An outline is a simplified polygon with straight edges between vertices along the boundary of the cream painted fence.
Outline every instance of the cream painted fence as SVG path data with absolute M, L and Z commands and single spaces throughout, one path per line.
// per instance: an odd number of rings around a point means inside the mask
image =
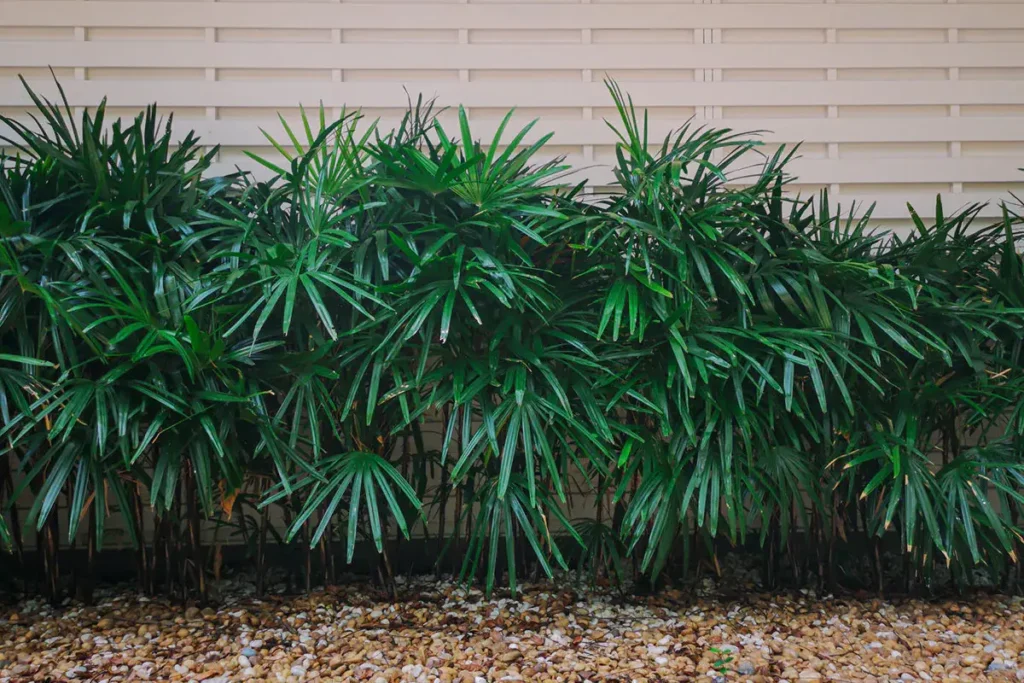
M 297 119 L 298 106 L 358 107 L 388 125 L 400 117 L 409 93 L 436 96 L 440 105 L 466 104 L 476 132 L 487 138 L 506 109 L 517 106 L 520 120 L 541 117 L 537 132 L 555 131 L 552 151 L 567 155 L 598 186 L 611 181 L 605 164 L 613 155 L 613 136 L 601 120 L 613 113 L 601 80 L 613 76 L 649 111 L 656 138 L 691 117 L 720 126 L 766 130 L 769 143 L 805 142 L 795 168 L 802 191 L 828 186 L 837 198 L 877 201 L 879 217 L 905 216 L 908 199 L 927 213 L 942 192 L 950 206 L 999 198 L 1024 184 L 1024 0 L 997 2 L 919 0 L 912 2 L 685 2 L 585 1 L 490 2 L 227 0 L 0 0 L 0 110 L 17 115 L 30 103 L 14 77 L 21 72 L 52 94 L 46 67 L 54 67 L 75 106 L 92 106 L 105 94 L 117 113 L 129 113 L 154 100 L 210 143 L 221 143 L 220 169 L 252 166 L 241 150 L 267 148 L 258 127 L 279 131 L 275 113 Z
M 388 125 L 400 119 L 410 93 L 437 97 L 438 105 L 466 105 L 476 133 L 488 139 L 508 108 L 517 107 L 519 121 L 540 117 L 537 132 L 555 131 L 551 151 L 568 156 L 598 186 L 609 183 L 614 136 L 601 119 L 615 114 L 601 80 L 612 76 L 649 112 L 655 138 L 688 119 L 745 130 L 764 129 L 769 143 L 805 143 L 796 166 L 802 191 L 828 186 L 837 199 L 878 201 L 877 215 L 890 220 L 905 216 L 908 199 L 927 215 L 942 192 L 949 207 L 1003 197 L 1012 189 L 1024 190 L 1024 149 L 1024 0 L 993 2 L 919 0 L 912 2 L 678 2 L 586 1 L 491 2 L 226 0 L 0 0 L 0 111 L 19 116 L 31 104 L 15 78 L 20 72 L 48 95 L 56 94 L 47 67 L 59 76 L 74 107 L 89 107 L 106 95 L 116 114 L 131 114 L 154 100 L 182 126 L 198 129 L 206 143 L 222 145 L 218 169 L 253 168 L 242 149 L 271 152 L 258 129 L 279 130 L 276 114 L 296 120 L 299 106 L 357 107 Z

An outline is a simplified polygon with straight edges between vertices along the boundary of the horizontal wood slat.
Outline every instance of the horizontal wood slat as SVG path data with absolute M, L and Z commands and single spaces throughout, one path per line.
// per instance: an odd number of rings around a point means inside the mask
M 304 29 L 446 29 L 454 27 L 470 29 L 669 29 L 740 28 L 763 29 L 794 28 L 911 29 L 993 29 L 1024 28 L 1024 5 L 1003 3 L 943 4 L 926 7 L 912 3 L 894 3 L 839 5 L 780 3 L 745 5 L 654 3 L 627 4 L 467 3 L 417 3 L 239 2 L 210 3 L 186 12 L 180 2 L 154 1 L 145 2 L 52 0 L 0 1 L 0 16 L 6 26 L 154 27 L 277 28 Z
M 661 45 L 651 44 L 639 49 L 632 45 L 421 45 L 410 51 L 385 43 L 355 44 L 275 43 L 272 50 L 259 43 L 227 43 L 131 41 L 88 42 L 84 41 L 10 41 L 0 43 L 0 63 L 13 67 L 126 67 L 298 69 L 533 69 L 722 69 L 726 68 L 801 69 L 811 64 L 828 68 L 887 68 L 1024 67 L 1024 47 L 1012 44 L 919 44 L 911 49 L 901 44 L 876 44 L 868 46 L 853 44 L 791 44 L 780 50 L 756 44 Z
M 951 118 L 920 121 L 901 119 L 694 119 L 691 124 L 692 131 L 706 125 L 743 132 L 761 132 L 760 138 L 788 142 L 826 143 L 831 142 L 901 142 L 966 141 L 1001 142 L 1016 139 L 1024 128 L 1024 117 L 993 117 L 975 119 Z M 529 143 L 548 133 L 554 133 L 550 144 L 565 145 L 613 145 L 618 138 L 603 120 L 540 120 L 523 141 Z M 278 121 L 255 121 L 246 126 L 239 126 L 237 121 L 211 121 L 191 120 L 182 124 L 198 131 L 207 139 L 218 144 L 243 146 L 260 144 L 265 139 L 258 126 L 274 135 L 281 127 Z M 678 130 L 686 121 L 658 122 L 650 124 L 649 138 L 652 143 L 661 142 L 665 136 Z M 473 123 L 473 133 L 484 140 L 491 140 L 498 127 L 497 120 Z M 398 124 L 400 119 L 380 119 L 378 127 L 388 129 Z M 530 119 L 520 118 L 507 129 L 512 130 L 527 123 Z M 378 119 L 364 117 L 366 125 Z
M 411 77 L 395 82 L 361 82 L 297 81 L 267 73 L 256 88 L 251 82 L 158 80 L 66 81 L 62 84 L 72 106 L 92 106 L 106 96 L 114 106 L 141 106 L 155 101 L 165 106 L 276 107 L 317 106 L 320 102 L 329 107 L 349 106 L 378 108 L 407 107 L 410 94 L 437 97 L 439 105 L 496 108 L 527 107 L 531 108 L 606 107 L 612 103 L 604 83 L 515 81 L 487 82 L 442 82 L 421 80 Z M 620 79 L 619 84 L 639 103 L 646 107 L 721 106 L 761 106 L 972 105 L 1001 105 L 1024 104 L 1024 83 L 1018 81 L 899 81 L 864 82 L 852 81 L 790 82 L 642 82 Z M 0 101 L 9 106 L 29 106 L 32 102 L 19 82 L 13 79 L 0 79 Z M 34 77 L 29 83 L 45 92 L 55 93 L 52 80 Z
M 788 143 L 951 142 L 1006 142 L 1016 139 L 1024 128 L 1024 117 L 1011 117 L 907 119 L 689 119 L 691 132 L 704 127 L 728 128 L 741 133 L 751 133 L 749 139 Z M 279 140 L 288 139 L 278 119 L 216 120 L 177 118 L 174 122 L 175 131 L 195 130 L 204 143 L 227 146 L 248 147 L 268 144 L 262 130 Z M 523 144 L 531 144 L 549 133 L 553 134 L 550 145 L 614 145 L 618 139 L 605 120 L 567 120 L 549 119 L 539 121 L 523 140 Z M 668 135 L 678 132 L 687 120 L 675 120 L 650 123 L 648 140 L 658 144 Z M 498 119 L 475 120 L 471 118 L 473 135 L 485 141 L 491 141 L 499 126 Z M 363 116 L 358 126 L 365 127 L 375 123 L 380 130 L 388 130 L 400 124 L 400 117 Z M 508 139 L 531 120 L 526 117 L 515 117 L 503 136 Z M 10 128 L 0 122 L 0 135 L 11 135 Z
M 791 165 L 790 171 L 801 184 L 809 183 L 826 185 L 836 183 L 865 184 L 889 184 L 906 182 L 906 178 L 914 178 L 917 184 L 967 182 L 1000 182 L 1018 169 L 1021 163 L 1011 158 L 1000 160 L 962 158 L 958 159 L 918 159 L 894 158 L 881 160 L 867 159 L 816 159 L 796 158 Z M 615 178 L 606 164 L 589 161 L 579 155 L 572 154 L 565 157 L 565 163 L 574 169 L 565 182 L 587 180 L 590 184 L 604 186 L 612 184 Z M 253 160 L 246 159 L 219 166 L 220 170 L 239 168 L 265 175 L 264 169 Z M 931 199 L 922 206 L 927 212 L 934 203 L 935 193 L 931 193 Z M 271 150 L 266 157 L 276 163 L 281 157 Z M 906 215 L 906 199 L 900 198 L 903 208 L 900 215 Z M 544 159 L 546 155 L 540 154 L 538 159 Z

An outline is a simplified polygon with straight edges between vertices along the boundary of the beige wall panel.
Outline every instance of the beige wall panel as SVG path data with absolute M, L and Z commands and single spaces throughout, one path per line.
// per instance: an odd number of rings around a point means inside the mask
M 757 81 L 778 82 L 801 81 L 825 81 L 828 76 L 828 69 L 803 68 L 799 69 L 758 69 L 722 69 L 722 80 L 729 81 Z
M 19 41 L 45 41 L 74 40 L 76 36 L 74 27 L 58 26 L 54 27 L 14 26 L 0 25 L 0 40 Z
M 518 69 L 470 69 L 468 75 L 468 80 L 473 82 L 496 81 L 514 81 L 518 82 L 541 81 L 563 83 L 583 80 L 582 72 L 578 70 L 552 69 L 534 71 Z
M 161 106 L 158 110 L 159 115 L 166 118 L 172 115 L 175 120 L 173 126 L 175 131 L 184 132 L 196 128 L 195 124 L 205 116 L 205 109 L 198 107 L 165 107 Z M 134 118 L 139 114 L 139 110 L 129 107 L 108 107 L 106 111 L 106 117 Z M 95 111 L 96 107 L 88 107 L 88 111 Z
M 199 81 L 205 79 L 205 70 L 198 68 L 179 68 L 145 67 L 141 68 L 132 66 L 124 67 L 114 67 L 84 68 L 84 77 L 92 81 L 116 82 L 120 83 L 172 81 L 176 82 Z M 83 105 L 94 104 L 104 97 L 92 98 L 87 102 L 82 101 Z M 157 90 L 162 89 L 157 84 Z M 102 90 L 103 86 L 97 86 Z
M 330 29 L 302 29 L 260 28 L 256 29 L 242 28 L 221 28 L 216 30 L 216 40 L 221 43 L 257 43 L 261 44 L 284 43 L 294 44 L 311 43 L 327 43 L 332 41 L 332 35 Z
M 632 84 L 643 82 L 691 82 L 696 80 L 696 72 L 692 69 L 651 69 L 647 70 L 627 69 L 607 69 L 594 73 L 595 80 L 612 79 L 625 86 Z
M 616 43 L 637 44 L 660 43 L 693 43 L 695 39 L 695 31 L 686 29 L 593 29 L 591 35 L 592 43 Z
M 901 43 L 905 44 L 922 43 L 942 43 L 947 42 L 948 36 L 947 30 L 939 29 L 841 29 L 836 31 L 836 41 L 842 43 Z
M 1007 80 L 1024 82 L 1024 68 L 1014 68 L 964 68 L 959 70 L 959 78 L 963 80 Z M 1023 38 L 1020 45 L 1024 45 L 1024 40 Z
M 722 108 L 722 117 L 740 119 L 794 119 L 823 118 L 828 115 L 827 107 L 817 106 L 802 106 L 778 105 L 776 106 L 727 106 Z
M 1024 192 L 1024 182 L 968 182 L 963 184 L 965 192 L 970 192 L 986 194 L 1007 194 L 1012 193 L 1020 198 Z
M 947 184 L 937 183 L 909 183 L 901 184 L 898 188 L 886 183 L 861 182 L 863 183 L 849 183 L 845 189 L 846 195 L 861 197 L 876 197 L 900 201 L 900 197 L 904 194 L 914 195 L 925 200 L 916 202 L 909 200 L 918 210 L 925 208 L 925 204 L 929 201 L 934 204 L 936 194 L 948 192 L 949 188 Z
M 794 195 L 802 199 L 807 199 L 818 195 L 822 190 L 826 190 L 828 186 L 820 185 L 810 184 L 797 181 L 792 184 L 790 189 Z
M 331 71 L 326 69 L 217 69 L 215 75 L 218 80 L 223 82 L 238 81 L 256 81 L 270 85 L 276 88 L 279 83 L 292 83 L 298 81 L 331 81 Z M 295 102 L 289 102 L 288 106 Z M 165 102 L 168 97 L 164 97 Z
M 771 156 L 781 149 L 787 152 L 795 150 L 796 158 L 805 159 L 828 159 L 828 144 L 805 142 L 801 143 L 795 139 L 790 142 L 781 142 L 773 143 L 769 142 L 757 147 L 754 153 L 757 156 L 751 156 L 749 163 L 760 165 L 766 156 Z M 799 187 L 793 187 L 794 192 L 801 191 Z
M 524 126 L 534 119 L 539 119 L 538 124 L 535 124 L 536 134 L 544 134 L 551 130 L 557 130 L 566 126 L 557 124 L 566 119 L 577 121 L 582 119 L 582 111 L 578 108 L 563 107 L 559 108 L 551 107 L 547 108 L 537 107 L 516 107 L 507 129 L 520 128 Z M 474 121 L 483 119 L 500 120 L 507 115 L 509 110 L 504 108 L 473 107 L 469 118 Z M 572 123 L 571 128 L 579 128 L 579 123 Z M 560 140 L 564 141 L 564 136 L 558 136 Z
M 862 3 L 866 5 L 877 4 L 887 4 L 891 2 L 891 0 L 837 0 L 837 2 L 844 4 L 858 5 Z M 940 5 L 946 2 L 948 0 L 905 0 L 904 4 L 913 5 Z M 931 8 L 928 8 L 928 12 L 936 11 Z
M 348 43 L 390 43 L 413 44 L 453 43 L 458 42 L 459 31 L 455 29 L 342 29 L 340 36 L 340 41 Z
M 506 44 L 529 45 L 541 43 L 568 44 L 577 44 L 582 42 L 581 30 L 563 29 L 536 29 L 532 30 L 518 29 L 474 29 L 468 31 L 468 42 L 483 44 Z
M 17 79 L 20 76 L 31 80 L 36 79 L 49 80 L 51 77 L 51 70 L 43 67 L 35 68 L 16 68 L 0 66 L 0 83 L 17 84 L 17 87 L 21 87 Z M 74 69 L 57 67 L 53 69 L 52 73 L 59 79 L 69 80 L 75 77 L 75 73 Z
M 346 69 L 341 73 L 343 80 L 350 82 L 362 82 L 371 84 L 384 83 L 405 83 L 451 81 L 459 81 L 459 73 L 455 70 L 431 69 L 411 69 Z M 410 92 L 417 93 L 423 93 L 427 96 L 434 94 L 428 87 L 419 88 L 410 88 Z M 360 101 L 357 97 L 344 100 L 344 104 L 358 107 Z M 405 92 L 401 90 L 403 103 L 407 98 Z
M 949 69 L 943 68 L 895 68 L 882 67 L 878 68 L 845 68 L 837 70 L 837 80 L 852 81 L 941 81 L 949 79 Z
M 390 130 L 398 126 L 408 109 L 404 107 L 391 107 L 387 108 L 379 107 L 348 107 L 346 112 L 358 112 L 362 119 L 360 126 L 367 127 L 376 122 L 379 129 Z M 457 108 L 451 108 L 438 112 L 437 120 L 446 127 L 459 122 Z M 276 130 L 275 123 L 269 121 L 267 126 L 263 126 L 267 130 Z
M 949 116 L 949 106 L 926 104 L 894 104 L 892 105 L 884 105 L 842 106 L 838 107 L 838 113 L 839 117 L 874 118 L 903 118 L 926 119 Z
M 299 119 L 298 105 L 357 108 L 388 127 L 401 118 L 409 94 L 436 97 L 438 106 L 466 105 L 475 133 L 489 139 L 507 108 L 516 107 L 514 127 L 539 118 L 527 141 L 553 131 L 551 154 L 568 154 L 595 186 L 610 183 L 615 138 L 601 120 L 616 116 L 601 80 L 614 77 L 650 115 L 652 142 L 688 120 L 742 130 L 765 130 L 765 152 L 782 143 L 805 142 L 794 168 L 803 191 L 826 186 L 836 199 L 878 200 L 877 216 L 899 221 L 908 198 L 928 212 L 930 193 L 941 191 L 952 205 L 997 198 L 1024 182 L 1024 99 L 1024 0 L 941 0 L 527 0 L 0 0 L 0 112 L 20 114 L 31 104 L 15 78 L 21 72 L 47 95 L 55 95 L 48 69 L 54 67 L 74 107 L 91 107 L 108 95 L 112 114 L 127 116 L 154 100 L 177 118 L 177 129 L 195 128 L 207 144 L 224 144 L 218 168 L 254 167 L 243 149 L 269 150 L 258 128 L 279 134 L 278 111 L 291 123 Z
M 696 109 L 692 107 L 650 107 L 645 110 L 652 125 L 650 134 L 652 138 L 661 139 L 673 129 L 679 128 L 696 115 Z M 609 130 L 603 121 L 607 120 L 617 125 L 619 121 L 618 111 L 613 107 L 594 107 L 593 116 L 598 122 L 595 127 L 593 134 L 594 139 L 602 139 L 596 130 L 603 126 L 605 130 Z
M 226 137 L 230 130 L 242 128 L 233 122 L 240 120 L 252 122 L 250 125 L 267 128 L 269 123 L 271 128 L 276 129 L 280 127 L 279 116 L 289 123 L 293 121 L 301 120 L 301 109 L 297 107 L 268 108 L 260 107 L 224 107 L 218 109 L 217 118 L 225 123 L 218 124 L 219 129 L 214 133 Z M 198 128 L 204 122 L 200 121 L 183 121 L 180 125 Z M 318 110 L 314 109 L 306 114 L 311 115 Z M 223 144 L 228 144 L 219 140 Z
M 959 31 L 958 36 L 959 41 L 968 43 L 979 42 L 1001 42 L 1015 43 L 1019 44 L 1024 43 L 1024 29 L 966 29 Z
M 949 151 L 947 143 L 937 142 L 868 142 L 864 143 L 842 143 L 838 145 L 838 155 L 840 159 L 882 159 L 927 157 L 932 158 L 948 156 Z
M 962 117 L 1000 117 L 1019 116 L 1024 115 L 1024 105 L 1019 104 L 1007 105 L 982 105 L 967 105 L 961 106 L 960 111 Z M 1014 139 L 1019 139 L 1020 136 L 1014 136 Z
M 251 169 L 256 167 L 253 162 L 246 154 L 247 151 L 266 158 L 275 162 L 281 158 L 280 154 L 276 149 L 269 145 L 264 146 L 256 144 L 248 144 L 244 148 L 240 147 L 226 146 L 221 148 L 219 161 L 221 165 L 226 165 L 233 166 L 237 164 L 247 169 Z
M 826 32 L 824 28 L 795 29 L 738 28 L 721 30 L 721 42 L 726 43 L 788 44 L 799 43 L 826 43 Z
M 98 42 L 107 41 L 173 41 L 177 42 L 200 41 L 205 40 L 205 30 L 200 28 L 141 27 L 92 27 L 85 29 L 85 40 Z M 74 29 L 72 29 L 72 37 L 74 37 Z
M 1001 141 L 999 142 L 963 142 L 961 148 L 961 155 L 967 157 L 1010 156 L 1019 160 L 1024 159 L 1024 141 Z

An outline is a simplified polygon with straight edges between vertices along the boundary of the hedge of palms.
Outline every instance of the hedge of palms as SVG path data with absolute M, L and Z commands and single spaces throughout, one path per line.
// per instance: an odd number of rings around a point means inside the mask
M 1024 221 L 1011 203 L 995 221 L 974 206 L 924 222 L 908 237 L 872 230 L 870 216 L 836 215 L 825 196 L 803 200 L 784 194 L 790 153 L 761 154 L 756 136 L 687 125 L 663 141 L 648 140 L 646 122 L 612 83 L 609 91 L 619 111 L 615 194 L 597 197 L 564 182 L 568 168 L 541 149 L 549 137 L 501 125 L 494 140 L 477 140 L 460 108 L 457 129 L 447 130 L 421 100 L 396 130 L 384 131 L 354 112 L 333 121 L 306 115 L 264 163 L 274 177 L 209 175 L 213 155 L 148 109 L 133 121 L 107 122 L 104 104 L 76 118 L 66 104 L 36 97 L 38 127 L 3 118 L 14 134 L 0 176 L 0 498 L 3 541 L 20 556 L 28 532 L 37 533 L 46 592 L 60 592 L 57 547 L 85 536 L 89 561 L 103 548 L 112 516 L 130 532 L 142 587 L 200 596 L 219 561 L 200 534 L 214 519 L 251 548 L 261 588 L 272 538 L 304 548 L 306 584 L 330 580 L 364 538 L 382 555 L 382 576 L 390 574 L 396 538 L 427 534 L 468 579 L 514 587 L 525 571 L 550 575 L 576 563 L 584 576 L 678 580 L 729 545 L 759 545 L 769 580 L 844 582 L 839 567 L 865 554 L 881 588 L 883 549 L 900 554 L 905 585 L 929 585 L 945 566 L 961 584 L 983 566 L 994 580 L 1013 579 L 1024 487 L 1021 331 L 1024 320 L 1024 265 L 1013 244 Z

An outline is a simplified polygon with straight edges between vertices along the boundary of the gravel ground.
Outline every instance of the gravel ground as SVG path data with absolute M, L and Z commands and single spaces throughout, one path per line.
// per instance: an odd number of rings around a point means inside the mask
M 398 603 L 367 587 L 332 589 L 307 596 L 255 599 L 243 584 L 226 588 L 219 609 L 184 608 L 126 591 L 100 593 L 96 607 L 72 605 L 56 610 L 34 600 L 0 609 L 0 681 L 279 681 L 539 681 L 783 681 L 1024 680 L 1024 605 L 1018 597 L 975 596 L 954 602 L 858 600 L 750 593 L 735 601 L 669 590 L 650 598 L 620 598 L 615 593 L 560 591 L 547 584 L 527 587 L 518 600 L 498 597 L 486 601 L 479 592 L 446 582 L 417 581 L 401 584 Z

